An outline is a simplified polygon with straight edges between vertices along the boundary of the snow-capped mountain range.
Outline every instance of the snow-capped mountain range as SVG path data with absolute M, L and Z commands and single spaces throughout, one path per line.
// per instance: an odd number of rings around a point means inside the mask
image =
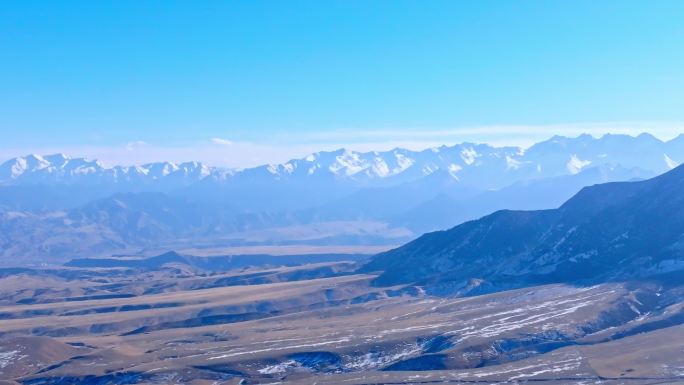
M 585 169 L 606 164 L 620 165 L 626 168 L 639 168 L 659 173 L 672 169 L 684 160 L 684 134 L 669 141 L 662 141 L 649 134 L 642 134 L 636 137 L 625 135 L 605 135 L 597 139 L 586 134 L 573 138 L 556 136 L 525 149 L 518 147 L 496 147 L 485 144 L 464 143 L 415 151 L 400 148 L 382 152 L 358 152 L 342 149 L 331 152 L 318 152 L 301 159 L 296 159 L 280 165 L 266 165 L 240 171 L 232 175 L 235 179 L 242 180 L 253 178 L 271 178 L 277 180 L 329 179 L 348 181 L 363 185 L 386 185 L 416 180 L 441 170 L 466 185 L 487 189 L 499 188 L 520 180 L 576 174 Z
M 525 149 L 465 143 L 416 151 L 401 149 L 379 152 L 360 152 L 345 150 L 319 152 L 281 164 L 235 170 L 213 167 L 194 162 L 180 164 L 164 162 L 128 167 L 106 167 L 97 161 L 58 155 L 41 156 L 31 155 L 12 159 L 0 165 L 0 257 L 30 257 L 34 258 L 87 256 L 95 251 L 105 254 L 145 247 L 155 247 L 181 241 L 208 245 L 239 244 L 398 244 L 414 238 L 427 231 L 445 229 L 502 209 L 549 209 L 557 207 L 584 187 L 601 183 L 646 179 L 673 169 L 684 160 L 684 135 L 669 141 L 662 141 L 648 134 L 638 136 L 608 135 L 598 138 L 587 135 L 570 138 L 556 136 Z
M 417 180 L 440 170 L 466 185 L 483 189 L 497 189 L 521 180 L 576 174 L 586 168 L 608 164 L 618 164 L 626 168 L 638 168 L 659 173 L 672 169 L 684 160 L 684 135 L 665 142 L 645 133 L 635 137 L 624 135 L 606 135 L 597 139 L 587 134 L 574 138 L 556 136 L 525 149 L 517 147 L 496 147 L 485 144 L 464 143 L 415 151 L 400 148 L 381 152 L 357 152 L 344 149 L 316 153 L 281 164 L 260 166 L 241 170 L 232 170 L 208 166 L 198 162 L 180 163 L 162 162 L 136 166 L 105 167 L 99 161 L 82 158 L 72 158 L 59 154 L 45 156 L 31 155 L 11 159 L 0 165 L 0 184 L 7 185 L 25 184 L 133 184 L 152 185 L 165 183 L 172 187 L 188 186 L 204 179 L 223 182 L 244 183 L 259 181 L 287 182 L 332 181 L 362 186 L 384 186 Z
M 56 154 L 44 156 L 32 154 L 11 159 L 0 165 L 0 183 L 7 184 L 32 183 L 84 183 L 88 184 L 97 183 L 135 183 L 173 179 L 181 182 L 190 183 L 204 178 L 212 173 L 214 169 L 198 162 L 190 162 L 178 164 L 170 162 L 153 163 L 140 166 L 125 166 L 106 167 L 98 161 L 84 158 L 72 158 L 62 154 Z

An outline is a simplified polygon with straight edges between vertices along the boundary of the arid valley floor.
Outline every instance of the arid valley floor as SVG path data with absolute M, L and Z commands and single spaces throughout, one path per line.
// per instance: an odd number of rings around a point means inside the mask
M 6 269 L 0 272 L 0 384 L 14 384 L 300 384 L 543 383 L 655 384 L 684 382 L 684 287 L 671 283 L 682 281 L 665 276 L 637 283 L 617 282 L 584 287 L 555 284 L 465 297 L 433 296 L 414 286 L 378 287 L 372 284 L 374 274 L 355 274 L 356 262 L 311 263 L 286 267 L 256 267 L 219 271 L 203 270 L 179 263 L 168 263 L 156 268 L 95 268 L 69 267 L 30 269 Z

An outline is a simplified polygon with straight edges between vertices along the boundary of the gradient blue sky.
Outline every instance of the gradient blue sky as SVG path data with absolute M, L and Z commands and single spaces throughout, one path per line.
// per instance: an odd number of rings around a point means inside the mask
M 252 153 L 252 162 L 293 155 L 319 147 L 413 145 L 469 140 L 520 144 L 555 134 L 649 131 L 664 138 L 683 130 L 684 117 L 684 1 L 477 1 L 5 1 L 0 4 L 0 154 L 59 149 L 109 155 L 111 161 L 133 152 L 142 161 L 161 156 L 187 158 L 209 146 L 231 154 L 214 161 L 232 166 L 241 154 Z

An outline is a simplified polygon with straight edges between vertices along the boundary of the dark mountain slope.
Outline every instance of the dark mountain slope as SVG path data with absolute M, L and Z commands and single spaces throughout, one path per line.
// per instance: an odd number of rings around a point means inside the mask
M 482 279 L 492 285 L 501 287 L 522 286 L 529 283 L 628 278 L 642 276 L 684 268 L 684 165 L 665 174 L 645 181 L 608 183 L 585 188 L 558 209 L 538 211 L 501 211 L 474 221 L 467 222 L 449 230 L 427 234 L 404 246 L 376 256 L 363 271 L 384 271 L 377 281 L 380 285 L 417 281 L 465 286 L 470 279 Z

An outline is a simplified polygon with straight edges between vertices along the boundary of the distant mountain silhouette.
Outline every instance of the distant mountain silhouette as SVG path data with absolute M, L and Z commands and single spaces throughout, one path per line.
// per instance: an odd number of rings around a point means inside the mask
M 502 210 L 477 220 L 467 222 L 448 230 L 429 233 L 399 248 L 377 255 L 362 271 L 383 271 L 376 283 L 384 285 L 413 282 L 428 283 L 457 290 L 471 290 L 476 285 L 492 289 L 519 286 L 536 283 L 586 281 L 634 278 L 684 269 L 684 166 L 680 166 L 667 173 L 645 181 L 606 183 L 585 188 L 557 209 L 534 211 L 520 211 Z

